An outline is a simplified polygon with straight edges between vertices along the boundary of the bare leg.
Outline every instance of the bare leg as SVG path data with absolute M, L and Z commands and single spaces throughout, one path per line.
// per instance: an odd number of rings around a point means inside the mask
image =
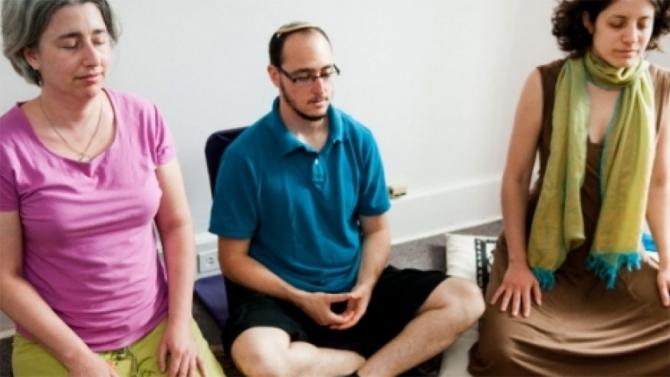
M 458 336 L 472 325 L 482 314 L 485 307 L 481 290 L 473 283 L 464 279 L 451 277 L 436 287 L 418 311 L 417 315 L 399 334 L 365 362 L 358 372 L 361 377 L 374 376 L 395 376 L 411 368 L 441 352 L 456 340 Z
M 254 327 L 243 332 L 234 342 L 232 346 L 232 357 L 238 367 L 247 376 L 289 376 L 293 377 L 308 376 L 340 376 L 351 374 L 361 366 L 365 359 L 356 352 L 326 348 L 320 348 L 305 342 L 291 342 L 287 333 L 280 329 L 269 327 Z

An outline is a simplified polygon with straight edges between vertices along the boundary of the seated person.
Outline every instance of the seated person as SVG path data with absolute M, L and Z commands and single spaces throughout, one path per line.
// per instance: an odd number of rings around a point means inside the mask
M 14 376 L 191 376 L 196 375 L 223 376 L 221 369 L 191 316 L 195 257 L 191 221 L 175 149 L 166 124 L 154 105 L 137 97 L 103 87 L 110 69 L 111 49 L 118 36 L 112 11 L 106 0 L 5 0 L 2 5 L 2 35 L 5 53 L 18 73 L 41 90 L 36 98 L 17 104 L 0 118 L 0 309 L 16 322 L 17 330 L 13 345 L 12 364 Z M 163 245 L 166 267 L 161 264 L 154 235 L 154 224 Z
M 553 15 L 553 32 L 568 57 L 539 67 L 530 73 L 520 98 L 503 178 L 502 196 L 504 235 L 499 238 L 486 295 L 488 305 L 480 325 L 480 341 L 471 349 L 469 371 L 476 376 L 670 376 L 670 178 L 670 73 L 646 61 L 645 51 L 658 47 L 659 38 L 670 30 L 670 0 L 560 0 Z M 660 263 L 651 260 L 640 243 L 645 213 L 658 248 Z M 540 175 L 532 191 L 528 189 L 534 165 L 539 157 Z
M 228 281 L 231 316 L 224 330 L 224 344 L 238 367 L 247 375 L 316 376 L 333 376 L 349 374 L 384 376 L 397 375 L 441 352 L 478 319 L 483 310 L 482 294 L 474 283 L 458 278 L 447 278 L 439 271 L 399 270 L 386 264 L 391 249 L 386 213 L 390 206 L 380 154 L 370 131 L 348 115 L 331 105 L 334 81 L 340 72 L 334 61 L 330 42 L 323 29 L 308 23 L 292 23 L 281 27 L 271 36 L 269 77 L 280 92 L 270 112 L 239 136 L 224 153 L 215 191 L 210 230 L 219 236 L 219 259 Z

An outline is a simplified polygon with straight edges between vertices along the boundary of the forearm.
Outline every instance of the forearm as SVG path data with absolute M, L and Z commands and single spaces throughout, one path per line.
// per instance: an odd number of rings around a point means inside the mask
M 525 225 L 529 193 L 527 179 L 513 180 L 515 179 L 506 179 L 503 181 L 502 194 L 502 201 L 503 223 L 505 238 L 507 244 L 509 263 L 527 263 L 527 244 L 526 223 Z
M 662 266 L 670 267 L 670 238 L 668 235 L 668 229 L 670 229 L 670 184 L 657 184 L 651 186 L 649 194 L 647 214 L 647 220 L 652 234 L 658 250 L 660 262 Z
M 175 227 L 161 232 L 168 282 L 168 298 L 169 302 L 168 323 L 190 323 L 192 316 L 192 305 L 193 285 L 195 273 L 195 261 L 194 242 L 190 222 L 185 222 Z
M 252 290 L 258 292 L 290 302 L 296 302 L 297 298 L 305 292 L 288 283 L 262 264 L 251 257 L 246 253 L 234 255 L 226 250 L 224 246 L 219 246 L 219 259 L 221 267 L 226 277 L 235 283 Z
M 367 285 L 372 288 L 375 285 L 378 278 L 386 266 L 390 253 L 390 234 L 387 228 L 383 228 L 366 235 L 364 238 L 362 248 L 362 259 L 361 264 L 357 278 L 357 285 Z
M 19 275 L 13 274 L 3 274 L 1 283 L 2 297 L 0 309 L 4 312 L 18 324 L 25 329 L 58 360 L 69 369 L 76 365 L 79 357 L 91 351 L 81 338 L 59 317 L 32 286 L 29 282 Z

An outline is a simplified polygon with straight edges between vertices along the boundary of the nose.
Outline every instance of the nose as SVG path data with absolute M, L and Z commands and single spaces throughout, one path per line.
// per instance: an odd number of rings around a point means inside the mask
M 85 41 L 82 50 L 82 57 L 84 65 L 89 66 L 94 66 L 99 65 L 101 60 L 101 55 L 100 57 L 101 52 L 97 48 L 91 41 Z
M 311 87 L 313 92 L 316 93 L 324 93 L 325 79 L 323 76 L 315 76 L 312 80 Z
M 622 39 L 624 43 L 631 44 L 636 42 L 638 38 L 640 32 L 637 27 L 636 25 L 632 25 L 624 29 Z

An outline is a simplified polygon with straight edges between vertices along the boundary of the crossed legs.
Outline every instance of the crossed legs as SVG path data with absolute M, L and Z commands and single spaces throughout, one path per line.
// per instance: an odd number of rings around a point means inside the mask
M 455 341 L 458 336 L 475 322 L 483 312 L 484 304 L 481 292 L 475 284 L 467 280 L 453 277 L 441 282 L 430 294 L 418 310 L 414 319 L 409 322 L 399 334 L 366 360 L 356 352 L 329 348 L 320 348 L 302 341 L 291 341 L 289 336 L 284 330 L 268 327 L 252 327 L 241 333 L 232 344 L 232 357 L 236 364 L 246 376 L 340 376 L 350 374 L 356 371 L 361 377 L 372 376 L 393 376 L 413 367 L 439 353 Z

